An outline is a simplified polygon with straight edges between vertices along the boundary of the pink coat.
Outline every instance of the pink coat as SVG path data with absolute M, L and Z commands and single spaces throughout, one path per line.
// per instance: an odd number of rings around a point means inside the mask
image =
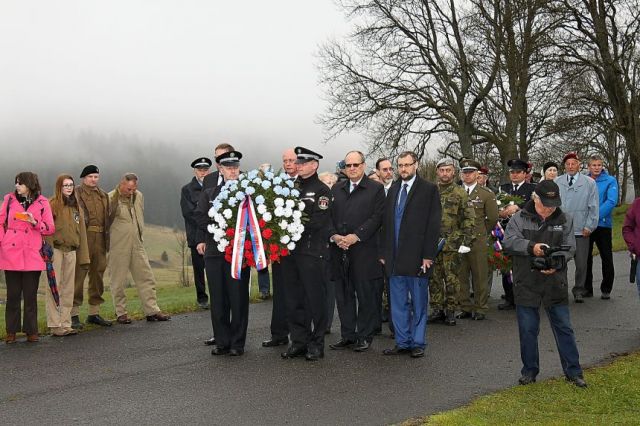
M 19 271 L 32 271 L 45 270 L 46 266 L 40 254 L 43 236 L 53 234 L 55 230 L 51 209 L 48 200 L 41 194 L 26 210 L 32 214 L 37 223 L 33 226 L 28 222 L 18 220 L 14 217 L 16 213 L 25 211 L 13 193 L 8 193 L 4 198 L 0 211 L 0 270 Z M 7 229 L 3 226 L 7 220 Z M 9 206 L 7 217 L 7 202 Z
M 625 218 L 622 229 L 622 234 L 629 251 L 637 256 L 640 256 L 640 198 L 636 198 L 632 204 L 628 209 Z

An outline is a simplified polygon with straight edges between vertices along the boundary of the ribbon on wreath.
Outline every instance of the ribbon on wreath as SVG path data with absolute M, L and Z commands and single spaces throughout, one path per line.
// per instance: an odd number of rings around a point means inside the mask
M 253 203 L 250 196 L 246 195 L 242 203 L 238 206 L 236 226 L 233 243 L 232 259 L 231 266 L 231 276 L 235 279 L 240 279 L 244 255 L 244 246 L 246 234 L 248 230 L 254 256 L 257 271 L 259 271 L 267 267 L 267 261 L 258 220 Z
M 494 228 L 491 233 L 494 238 L 496 239 L 493 246 L 495 251 L 502 251 L 503 248 L 501 242 L 503 241 L 504 237 L 504 231 L 499 221 L 496 225 Z

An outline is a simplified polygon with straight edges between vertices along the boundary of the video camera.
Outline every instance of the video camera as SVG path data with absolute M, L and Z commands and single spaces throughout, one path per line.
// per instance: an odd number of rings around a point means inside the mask
M 531 259 L 531 265 L 533 270 L 550 270 L 548 269 L 563 270 L 566 266 L 566 259 L 563 252 L 567 252 L 571 249 L 571 245 L 551 246 L 543 246 L 544 256 L 542 257 L 535 257 Z

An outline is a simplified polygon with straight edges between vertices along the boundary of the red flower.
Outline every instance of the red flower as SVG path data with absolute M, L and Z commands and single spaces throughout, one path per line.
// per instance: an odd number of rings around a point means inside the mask
M 226 235 L 231 238 L 233 238 L 235 234 L 235 229 L 233 228 L 228 228 L 226 231 Z
M 226 253 L 224 257 L 226 261 L 230 263 L 232 261 L 232 257 L 231 253 Z
M 259 219 L 259 226 L 261 229 L 265 227 L 266 226 L 266 222 L 262 219 Z
M 244 248 L 246 249 L 250 249 L 252 248 L 252 244 L 250 240 L 245 240 L 244 244 Z
M 252 260 L 254 259 L 253 254 L 253 252 L 249 250 L 245 250 L 244 253 L 244 257 L 248 260 Z
M 273 231 L 271 229 L 267 228 L 262 231 L 262 234 L 263 238 L 268 239 L 270 239 L 273 233 Z
M 225 254 L 227 254 L 231 256 L 233 249 L 232 245 L 227 245 L 225 249 Z
M 287 256 L 289 255 L 289 251 L 288 249 L 283 247 L 284 248 L 281 248 L 280 252 L 280 256 L 285 257 L 283 256 Z
M 279 250 L 279 246 L 276 244 L 273 243 L 269 244 L 269 252 L 273 253 L 277 253 Z
M 494 252 L 494 256 L 498 258 L 502 257 L 501 256 L 500 252 Z
M 272 253 L 269 258 L 271 262 L 274 262 L 279 261 L 279 255 L 276 253 Z

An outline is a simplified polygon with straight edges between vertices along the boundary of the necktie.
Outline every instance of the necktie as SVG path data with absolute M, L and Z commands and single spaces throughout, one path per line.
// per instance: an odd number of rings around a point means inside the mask
M 357 185 L 356 183 L 352 183 L 351 191 L 349 192 L 352 192 L 356 189 Z
M 398 202 L 397 208 L 397 212 L 395 212 L 401 216 L 404 210 L 408 193 L 407 192 L 408 184 L 404 183 L 406 184 L 403 184 L 402 188 Z
M 471 189 L 470 187 L 467 187 L 467 194 L 470 195 Z
M 571 186 L 573 185 L 574 176 L 570 176 L 568 185 Z
M 513 187 L 513 193 L 517 192 L 518 186 L 519 185 L 514 184 Z

